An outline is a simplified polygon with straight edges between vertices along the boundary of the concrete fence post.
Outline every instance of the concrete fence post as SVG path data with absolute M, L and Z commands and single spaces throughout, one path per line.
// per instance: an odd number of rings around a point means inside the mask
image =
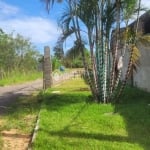
M 51 87 L 52 85 L 52 66 L 50 52 L 50 48 L 47 46 L 45 46 L 44 49 L 44 55 L 43 70 L 43 89 L 46 89 Z

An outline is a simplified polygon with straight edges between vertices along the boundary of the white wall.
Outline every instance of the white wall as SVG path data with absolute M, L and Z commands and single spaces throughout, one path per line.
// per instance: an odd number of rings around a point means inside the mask
M 136 86 L 150 92 L 150 43 L 146 42 L 148 43 L 143 43 L 139 41 L 137 45 L 137 46 L 139 49 L 141 54 L 140 61 L 140 65 L 136 74 L 134 74 L 134 82 L 135 86 Z

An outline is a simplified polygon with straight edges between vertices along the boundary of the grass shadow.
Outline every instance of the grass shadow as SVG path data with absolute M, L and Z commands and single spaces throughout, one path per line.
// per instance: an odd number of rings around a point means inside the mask
M 88 94 L 80 94 L 79 92 L 77 93 L 71 93 L 55 94 L 49 93 L 51 94 L 45 94 L 44 97 L 44 106 L 47 110 L 51 111 L 55 110 L 54 111 L 60 110 L 60 108 L 64 108 L 62 107 L 67 106 L 79 103 L 79 104 L 85 101 L 89 102 L 87 101 L 90 101 L 87 99 L 89 99 L 87 95 Z
M 144 91 L 142 91 L 136 88 L 131 88 L 127 87 L 127 88 L 122 99 L 122 103 L 120 104 L 116 104 L 115 107 L 115 113 L 119 113 L 123 118 L 125 122 L 126 126 L 126 129 L 128 133 L 128 137 L 133 141 L 141 145 L 144 149 L 145 150 L 149 150 L 150 148 L 150 93 L 148 93 Z
M 108 135 L 96 133 L 88 133 L 84 132 L 70 131 L 67 130 L 67 132 L 64 128 L 64 130 L 60 130 L 55 132 L 53 131 L 50 132 L 46 130 L 44 131 L 45 130 L 41 130 L 43 131 L 50 134 L 50 135 L 55 136 L 71 138 L 88 139 L 93 139 L 102 141 L 117 142 L 127 142 L 131 143 L 132 142 L 131 139 L 127 138 L 129 137 L 122 136 L 112 135 Z

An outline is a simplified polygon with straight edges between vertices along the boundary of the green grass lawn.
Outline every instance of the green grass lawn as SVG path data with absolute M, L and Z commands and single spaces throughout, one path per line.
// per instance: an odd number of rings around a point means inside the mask
M 81 79 L 73 79 L 64 83 L 59 86 L 53 88 L 46 91 L 43 96 L 44 102 L 43 100 L 42 108 L 40 114 L 40 119 L 39 130 L 36 138 L 33 144 L 33 150 L 149 150 L 150 148 L 150 94 L 136 89 L 127 88 L 124 95 L 121 103 L 116 105 L 108 104 L 97 104 L 91 101 L 91 95 L 87 87 Z

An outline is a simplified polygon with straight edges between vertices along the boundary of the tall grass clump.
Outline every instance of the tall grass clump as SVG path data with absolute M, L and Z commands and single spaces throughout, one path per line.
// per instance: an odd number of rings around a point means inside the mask
M 40 78 L 42 78 L 42 72 L 33 70 L 34 71 L 25 71 L 13 70 L 15 71 L 8 72 L 3 74 L 3 76 L 0 80 L 0 86 L 11 85 L 11 84 L 22 83 L 28 81 L 34 80 Z

